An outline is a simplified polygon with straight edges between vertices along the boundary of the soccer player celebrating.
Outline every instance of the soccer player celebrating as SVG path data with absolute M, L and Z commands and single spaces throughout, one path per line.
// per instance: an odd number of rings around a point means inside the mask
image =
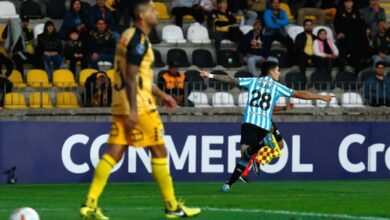
M 134 22 L 134 26 L 124 31 L 117 45 L 115 55 L 115 75 L 113 88 L 112 119 L 112 126 L 108 142 L 109 146 L 96 168 L 86 201 L 80 210 L 80 214 L 84 219 L 109 220 L 98 207 L 98 200 L 107 182 L 111 171 L 115 165 L 122 157 L 126 148 L 130 145 L 136 147 L 147 147 L 151 152 L 152 156 L 151 163 L 153 175 L 161 193 L 165 208 L 165 217 L 170 218 L 189 217 L 197 215 L 202 211 L 198 208 L 189 208 L 176 200 L 173 183 L 167 163 L 167 151 L 163 140 L 164 129 L 154 100 L 154 96 L 161 99 L 168 109 L 173 111 L 176 107 L 176 101 L 153 84 L 153 71 L 152 67 L 154 60 L 152 46 L 147 37 L 153 26 L 157 25 L 158 15 L 152 0 L 131 0 L 131 15 Z
M 222 186 L 221 191 L 226 192 L 230 191 L 232 185 L 238 180 L 248 163 L 253 154 L 257 153 L 261 146 L 260 143 L 270 131 L 272 126 L 272 113 L 277 100 L 279 96 L 299 98 L 309 100 L 322 100 L 328 102 L 332 99 L 332 96 L 325 95 L 325 96 L 312 93 L 305 91 L 295 91 L 279 83 L 280 75 L 278 64 L 274 62 L 266 62 L 264 65 L 264 71 L 268 74 L 264 77 L 242 78 L 235 78 L 230 76 L 218 75 L 214 75 L 204 71 L 199 71 L 201 76 L 204 78 L 212 78 L 221 82 L 234 84 L 248 89 L 248 99 L 245 110 L 241 128 L 241 159 L 237 164 L 229 180 Z

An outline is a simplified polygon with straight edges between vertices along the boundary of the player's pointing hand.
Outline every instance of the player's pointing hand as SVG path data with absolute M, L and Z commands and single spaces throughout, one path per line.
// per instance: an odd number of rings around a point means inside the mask
M 331 102 L 329 101 L 333 100 L 331 99 L 336 97 L 334 95 L 324 95 L 326 96 L 322 96 L 322 100 L 326 102 Z
M 201 77 L 206 78 L 208 78 L 209 74 L 208 72 L 202 70 L 198 70 Z

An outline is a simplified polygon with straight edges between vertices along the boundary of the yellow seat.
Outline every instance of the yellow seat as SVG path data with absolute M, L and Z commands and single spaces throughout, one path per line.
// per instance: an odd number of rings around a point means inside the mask
M 29 104 L 30 108 L 53 108 L 53 106 L 49 94 L 46 92 L 40 93 L 42 92 L 35 92 L 31 94 L 29 98 Z
M 4 26 L 0 26 L 0 43 L 6 41 L 2 38 L 1 37 L 5 28 Z
M 53 74 L 53 84 L 56 86 L 61 88 L 76 87 L 78 86 L 76 82 L 75 81 L 73 73 L 70 70 L 66 69 L 57 69 L 59 70 L 55 70 Z
M 183 18 L 183 20 L 187 21 L 191 21 L 194 20 L 194 17 L 190 15 L 185 15 Z
M 26 86 L 26 84 L 24 83 L 22 75 L 18 70 L 14 69 L 11 74 L 8 78 L 13 84 L 14 87 L 17 88 L 25 88 Z
M 295 19 L 291 12 L 291 10 L 288 4 L 281 2 L 280 4 L 280 8 L 285 11 L 288 17 L 289 21 L 293 21 Z
M 115 70 L 116 69 L 111 69 L 106 72 L 108 77 L 110 78 L 112 84 L 113 82 L 114 84 Z
M 94 69 L 85 69 L 81 71 L 79 77 L 79 84 L 82 86 L 84 86 L 85 82 L 88 77 L 94 73 L 98 72 L 98 70 Z
M 23 94 L 15 92 L 13 92 L 5 94 L 4 104 L 4 108 L 11 109 L 26 109 L 27 107 L 25 98 Z
M 76 94 L 72 92 L 58 92 L 56 96 L 56 104 L 57 108 L 79 108 L 79 106 Z
M 167 6 L 162 2 L 154 2 L 155 7 L 158 13 L 158 18 L 162 20 L 170 19 L 170 15 L 169 15 Z
M 47 72 L 43 70 L 39 69 L 31 69 L 27 74 L 27 84 L 32 87 L 37 88 L 49 88 L 51 87 L 51 83 L 49 83 L 48 76 Z

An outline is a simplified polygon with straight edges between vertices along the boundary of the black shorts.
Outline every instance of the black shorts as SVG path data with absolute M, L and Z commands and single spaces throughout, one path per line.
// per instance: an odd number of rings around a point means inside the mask
M 244 123 L 241 127 L 241 142 L 240 140 L 241 146 L 245 145 L 249 146 L 253 148 L 257 148 L 259 147 L 259 143 L 261 143 L 264 138 L 269 132 L 266 130 L 257 126 L 248 123 Z
M 280 132 L 276 126 L 274 122 L 272 122 L 272 125 L 274 129 L 273 132 L 273 134 L 277 142 L 279 142 L 283 140 L 283 138 Z

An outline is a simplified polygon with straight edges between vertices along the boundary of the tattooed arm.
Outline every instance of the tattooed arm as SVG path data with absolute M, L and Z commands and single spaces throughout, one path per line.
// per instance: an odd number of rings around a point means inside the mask
M 206 78 L 211 78 L 224 83 L 229 83 L 234 85 L 238 85 L 238 79 L 230 76 L 224 75 L 217 75 L 211 74 L 205 71 L 201 71 L 200 69 L 199 73 L 201 77 Z

